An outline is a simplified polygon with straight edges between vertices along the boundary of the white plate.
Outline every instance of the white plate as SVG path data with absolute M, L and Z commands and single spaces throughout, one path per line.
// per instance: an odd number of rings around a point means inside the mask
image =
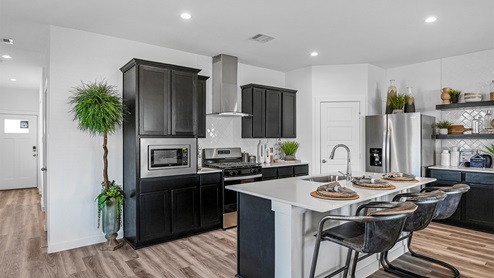
M 478 102 L 482 100 L 481 98 L 467 98 L 463 101 L 468 102 Z

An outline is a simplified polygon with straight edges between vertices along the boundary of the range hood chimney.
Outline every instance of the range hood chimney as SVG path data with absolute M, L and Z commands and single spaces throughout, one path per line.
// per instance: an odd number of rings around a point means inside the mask
M 221 54 L 213 57 L 212 92 L 212 114 L 222 116 L 238 116 L 242 117 L 247 116 L 251 116 L 253 115 L 242 113 L 238 107 L 239 103 L 238 98 L 237 67 L 238 69 L 238 58 L 230 55 Z

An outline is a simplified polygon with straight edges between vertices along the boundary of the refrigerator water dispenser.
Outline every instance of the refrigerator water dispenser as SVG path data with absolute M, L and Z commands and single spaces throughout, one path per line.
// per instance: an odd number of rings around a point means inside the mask
M 373 166 L 382 166 L 382 148 L 370 148 L 370 165 Z

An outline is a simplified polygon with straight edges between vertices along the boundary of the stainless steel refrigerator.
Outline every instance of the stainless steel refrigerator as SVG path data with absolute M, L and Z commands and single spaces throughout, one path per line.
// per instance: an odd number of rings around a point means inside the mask
M 385 173 L 393 171 L 416 175 L 417 176 L 425 176 L 425 168 L 435 164 L 435 141 L 433 138 L 433 125 L 435 118 L 431 116 L 423 115 L 420 113 L 402 113 L 396 114 L 367 116 L 365 121 L 366 137 L 366 172 L 372 172 Z

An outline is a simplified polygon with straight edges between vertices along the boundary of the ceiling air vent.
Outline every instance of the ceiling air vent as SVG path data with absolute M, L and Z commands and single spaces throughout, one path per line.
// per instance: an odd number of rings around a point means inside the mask
M 274 39 L 275 38 L 267 35 L 262 34 L 258 34 L 254 36 L 249 39 L 255 41 L 262 43 L 265 43 L 270 41 Z
M 8 38 L 4 38 L 2 39 L 3 43 L 8 44 L 13 44 L 13 39 Z

